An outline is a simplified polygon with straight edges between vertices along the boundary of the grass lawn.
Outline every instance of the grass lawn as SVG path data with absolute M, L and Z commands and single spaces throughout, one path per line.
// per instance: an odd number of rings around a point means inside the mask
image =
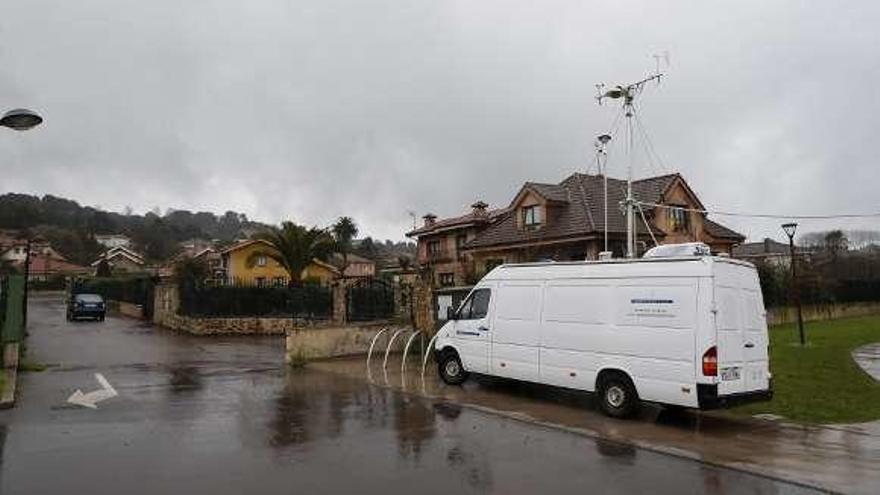
M 880 316 L 864 317 L 805 323 L 807 346 L 802 348 L 798 342 L 796 325 L 784 325 L 770 328 L 771 350 L 771 371 L 773 375 L 774 397 L 772 401 L 747 405 L 730 410 L 737 414 L 772 413 L 798 422 L 829 423 L 854 423 L 880 419 L 880 382 L 875 381 L 860 368 L 851 357 L 851 351 L 862 345 L 880 341 Z

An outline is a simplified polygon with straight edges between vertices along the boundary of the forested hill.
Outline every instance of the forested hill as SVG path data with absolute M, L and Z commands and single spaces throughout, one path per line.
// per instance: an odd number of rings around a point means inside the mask
M 75 201 L 49 195 L 41 197 L 24 194 L 9 193 L 0 196 L 0 229 L 30 230 L 49 240 L 53 246 L 73 262 L 83 264 L 93 261 L 102 249 L 93 239 L 94 234 L 125 234 L 132 238 L 137 247 L 151 260 L 163 260 L 175 253 L 181 241 L 194 238 L 230 242 L 265 227 L 262 223 L 249 221 L 244 214 L 228 211 L 221 216 L 208 212 L 192 212 L 185 210 L 173 210 L 162 215 L 152 212 L 142 215 L 111 212 L 87 206 L 82 206 Z
M 229 211 L 220 216 L 207 212 L 192 212 L 185 210 L 170 210 L 163 215 L 153 211 L 142 215 L 111 212 L 88 206 L 82 206 L 73 200 L 47 195 L 41 197 L 25 194 L 9 193 L 0 196 L 0 230 L 27 230 L 48 240 L 52 246 L 72 262 L 85 265 L 95 260 L 103 249 L 94 239 L 95 234 L 125 234 L 133 240 L 136 249 L 144 254 L 150 262 L 166 260 L 180 249 L 180 242 L 191 239 L 216 240 L 222 246 L 267 228 L 266 224 L 249 220 L 245 214 Z M 392 263 L 402 257 L 415 258 L 415 245 L 411 242 L 380 241 L 367 237 L 356 242 L 355 252 L 383 264 Z

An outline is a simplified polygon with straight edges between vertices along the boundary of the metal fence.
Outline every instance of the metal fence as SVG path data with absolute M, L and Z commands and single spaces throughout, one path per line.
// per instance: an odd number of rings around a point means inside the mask
M 364 321 L 389 319 L 395 316 L 395 292 L 392 284 L 381 279 L 368 278 L 358 280 L 346 290 L 346 300 L 347 321 Z
M 202 317 L 286 317 L 313 320 L 324 320 L 332 317 L 333 297 L 331 288 L 313 285 L 265 287 L 253 285 L 249 286 L 241 284 L 230 286 L 184 284 L 180 285 L 180 313 L 187 316 Z
M 0 280 L 0 330 L 2 343 L 19 342 L 23 339 L 25 323 L 24 316 L 24 294 L 25 284 L 24 277 L 20 275 L 10 275 Z

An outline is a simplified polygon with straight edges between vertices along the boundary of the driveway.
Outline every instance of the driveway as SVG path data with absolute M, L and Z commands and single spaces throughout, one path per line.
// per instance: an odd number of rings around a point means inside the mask
M 19 406 L 0 415 L 0 492 L 6 494 L 63 493 L 115 494 L 178 493 L 210 494 L 265 493 L 680 493 L 769 494 L 810 492 L 804 488 L 751 474 L 486 413 L 445 399 L 433 399 L 367 383 L 364 378 L 314 367 L 288 372 L 281 366 L 283 345 L 280 338 L 193 337 L 167 332 L 133 320 L 110 317 L 104 322 L 65 322 L 60 298 L 35 296 L 31 300 L 28 348 L 31 360 L 52 364 L 48 371 L 21 374 Z M 99 403 L 97 411 L 69 404 L 65 400 L 77 388 L 86 392 L 99 388 L 93 374 L 102 373 L 120 395 Z

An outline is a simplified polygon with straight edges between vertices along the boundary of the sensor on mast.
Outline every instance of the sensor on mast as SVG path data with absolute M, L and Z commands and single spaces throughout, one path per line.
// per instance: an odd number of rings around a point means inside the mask
M 635 241 L 634 209 L 635 203 L 632 192 L 633 159 L 633 125 L 632 120 L 635 110 L 633 103 L 636 97 L 640 95 L 646 85 L 654 80 L 658 85 L 664 74 L 659 71 L 643 79 L 630 84 L 622 85 L 616 85 L 605 91 L 605 84 L 596 84 L 598 94 L 596 98 L 600 106 L 605 99 L 618 100 L 622 99 L 624 112 L 627 124 L 627 150 L 628 158 L 627 192 L 624 204 L 626 213 L 627 235 L 627 245 L 626 254 L 627 258 L 634 258 L 636 254 Z M 605 208 L 607 212 L 607 198 Z M 659 67 L 659 57 L 657 61 Z

